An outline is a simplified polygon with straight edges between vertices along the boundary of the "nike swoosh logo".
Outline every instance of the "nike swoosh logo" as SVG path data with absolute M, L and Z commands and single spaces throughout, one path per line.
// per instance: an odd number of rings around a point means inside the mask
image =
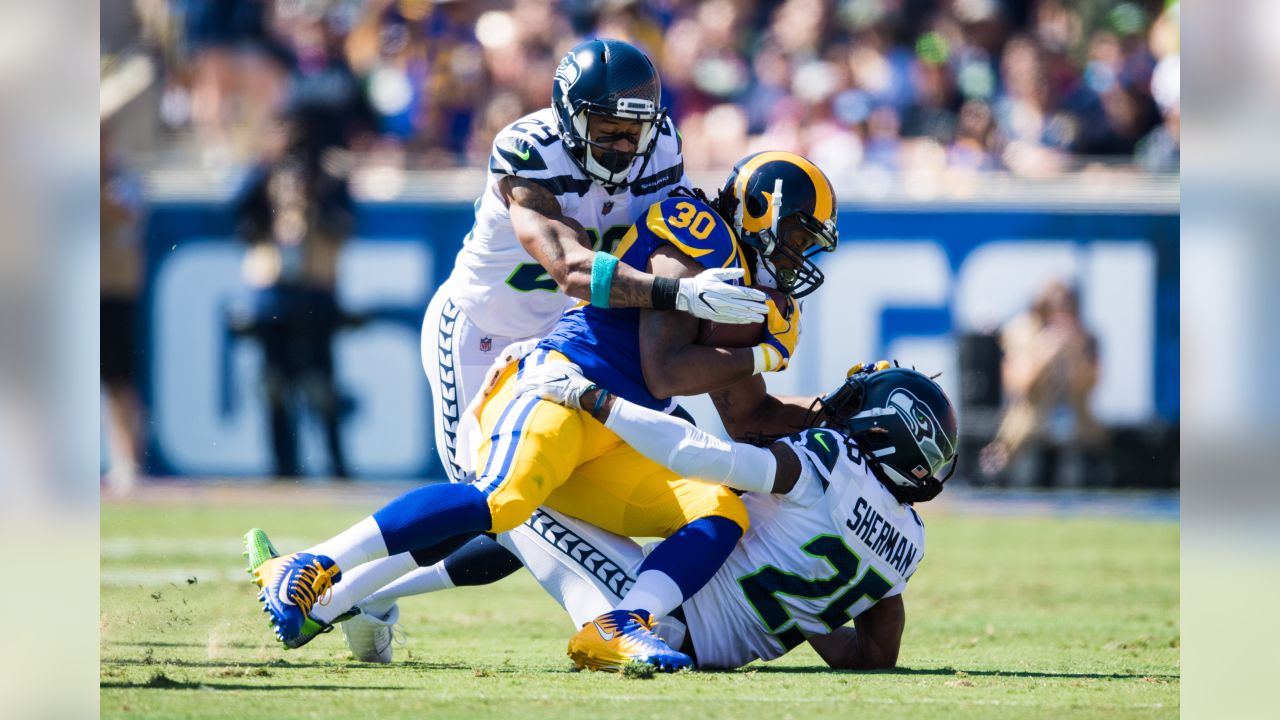
M 513 146 L 508 146 L 508 150 L 514 154 L 520 157 L 523 161 L 528 161 L 530 157 L 531 150 L 527 149 L 521 152 L 517 147 Z
M 527 378 L 521 386 L 526 390 L 558 385 L 566 382 L 570 379 L 564 373 L 557 376 L 548 376 L 541 378 L 536 378 L 531 381 Z
M 820 445 L 827 451 L 830 452 L 831 450 L 826 441 L 824 435 L 820 434 L 815 434 L 815 438 Z
M 706 291 L 698 293 L 698 297 L 699 301 L 709 308 L 713 307 L 712 304 L 705 300 Z
M 288 595 L 288 590 L 293 574 L 294 576 L 295 571 L 291 570 L 283 579 L 278 588 L 277 597 L 283 605 L 290 606 L 296 605 L 290 599 Z
M 615 636 L 617 632 L 606 632 L 597 622 L 593 622 L 598 632 L 604 641 L 608 642 L 612 640 Z

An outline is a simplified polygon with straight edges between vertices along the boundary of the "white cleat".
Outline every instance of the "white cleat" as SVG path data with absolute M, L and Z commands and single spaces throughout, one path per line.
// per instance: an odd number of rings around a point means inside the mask
M 343 631 L 348 645 L 356 660 L 364 662 L 389 664 L 392 660 L 394 628 L 398 621 L 400 612 L 396 603 L 385 616 L 381 618 L 363 611 L 339 624 Z

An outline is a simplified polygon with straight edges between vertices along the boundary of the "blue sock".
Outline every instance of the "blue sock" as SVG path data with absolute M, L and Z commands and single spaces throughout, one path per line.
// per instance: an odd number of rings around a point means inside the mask
M 419 487 L 400 496 L 373 514 L 389 555 L 428 549 L 454 536 L 488 531 L 491 525 L 491 516 L 484 494 L 471 485 L 441 483 Z
M 663 573 L 676 583 L 686 601 L 706 584 L 725 561 L 743 534 L 743 529 L 735 522 L 725 517 L 711 516 L 694 520 L 663 541 L 644 559 L 639 568 L 639 574 L 651 570 Z

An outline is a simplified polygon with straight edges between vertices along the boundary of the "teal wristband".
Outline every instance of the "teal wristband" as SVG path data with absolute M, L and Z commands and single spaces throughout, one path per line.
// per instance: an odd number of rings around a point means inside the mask
M 598 419 L 598 413 L 603 406 L 609 394 L 609 391 L 603 388 L 597 388 L 599 392 L 597 399 L 591 412 L 592 417 Z
M 608 308 L 613 276 L 618 262 L 618 258 L 602 251 L 597 251 L 594 257 L 590 288 L 591 304 L 596 307 L 603 308 Z

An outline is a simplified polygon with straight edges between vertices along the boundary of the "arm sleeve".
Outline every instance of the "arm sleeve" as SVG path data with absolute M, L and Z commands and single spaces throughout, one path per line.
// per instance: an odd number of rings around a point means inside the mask
M 673 417 L 629 402 L 618 396 L 605 425 L 642 454 L 685 478 L 723 485 L 740 490 L 755 492 L 771 492 L 776 474 L 776 459 L 770 450 L 740 443 L 727 442 Z

